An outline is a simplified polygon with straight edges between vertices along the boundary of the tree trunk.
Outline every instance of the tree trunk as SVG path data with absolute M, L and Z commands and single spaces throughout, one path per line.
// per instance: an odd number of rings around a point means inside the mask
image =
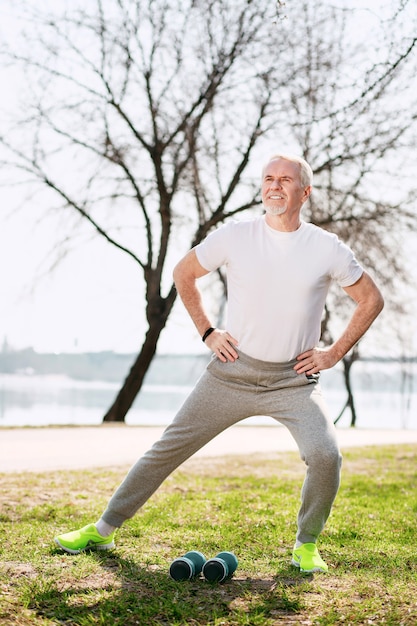
M 176 296 L 176 292 L 173 288 L 166 299 L 159 299 L 159 315 L 150 315 L 149 327 L 142 347 L 113 403 L 106 413 L 103 418 L 103 422 L 124 422 L 126 415 L 132 406 L 137 395 L 142 387 L 144 379 L 155 354 L 159 337 L 166 324 L 167 319 L 174 303 Z
M 344 377 L 344 381 L 348 396 L 346 401 L 341 411 L 338 416 L 334 421 L 335 424 L 340 420 L 344 412 L 348 408 L 350 408 L 351 414 L 351 421 L 350 426 L 355 427 L 357 418 L 355 405 L 352 385 L 351 376 L 351 369 L 353 364 L 358 358 L 358 350 L 356 346 L 355 346 L 351 354 L 351 355 L 343 357 Z
M 351 414 L 351 422 L 350 426 L 353 427 L 356 425 L 356 411 L 353 393 L 351 377 L 351 368 L 355 359 L 353 355 L 350 357 L 343 359 L 344 371 L 344 376 L 345 384 L 348 395 L 346 406 L 350 408 Z

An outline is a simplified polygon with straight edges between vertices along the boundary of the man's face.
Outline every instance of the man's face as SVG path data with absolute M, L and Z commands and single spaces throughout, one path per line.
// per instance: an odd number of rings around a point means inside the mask
M 300 169 L 298 164 L 293 162 L 282 159 L 275 159 L 267 164 L 264 171 L 261 190 L 262 194 L 262 202 L 267 212 L 271 215 L 281 215 L 288 212 L 290 215 L 300 210 L 302 205 L 307 199 L 310 194 L 311 187 L 302 187 L 300 176 Z

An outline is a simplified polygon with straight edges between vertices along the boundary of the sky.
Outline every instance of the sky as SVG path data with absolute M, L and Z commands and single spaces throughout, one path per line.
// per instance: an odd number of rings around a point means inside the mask
M 51 243 L 57 235 L 53 223 L 37 224 L 28 210 L 14 212 L 2 221 L 0 232 L 0 268 L 1 298 L 0 311 L 2 342 L 7 341 L 8 346 L 15 349 L 31 347 L 40 352 L 77 352 L 111 350 L 131 353 L 139 350 L 146 326 L 144 315 L 144 299 L 137 287 L 140 274 L 134 265 L 101 241 L 94 241 L 70 254 L 51 272 L 45 270 Z M 205 351 L 196 332 L 181 306 L 177 306 L 172 315 L 172 320 L 161 337 L 160 352 L 183 352 L 185 345 L 190 352 Z
M 144 313 L 144 298 L 137 286 L 140 276 L 136 267 L 131 262 L 102 242 L 95 241 L 74 251 L 69 257 L 65 258 L 53 272 L 47 272 L 49 251 L 62 226 L 50 220 L 37 222 L 36 214 L 29 202 L 21 209 L 17 208 L 20 202 L 21 190 L 0 188 L 0 341 L 13 349 L 31 347 L 40 352 L 77 352 L 111 350 L 130 353 L 139 351 L 146 328 Z M 167 326 L 162 335 L 158 348 L 159 353 L 176 352 L 186 353 L 204 352 L 205 348 L 181 304 L 177 302 Z M 0 69 L 3 84 L 9 87 L 2 94 L 2 108 L 13 109 L 19 98 L 22 78 L 11 75 L 4 67 Z M 5 28 L 4 10 L 0 20 Z
M 147 326 L 144 313 L 145 299 L 138 286 L 140 275 L 137 268 L 109 246 L 97 240 L 75 250 L 51 272 L 47 271 L 51 257 L 49 253 L 53 242 L 62 236 L 62 226 L 51 219 L 38 221 L 39 212 L 34 205 L 38 199 L 20 204 L 26 190 L 0 187 L 0 344 L 16 350 L 31 347 L 40 352 L 77 352 L 111 350 L 127 353 L 136 353 L 140 349 Z M 198 353 L 206 350 L 192 323 L 178 302 L 159 341 L 158 349 L 160 353 L 185 352 Z M 24 87 L 24 78 L 0 65 L 0 79 L 3 86 L 0 110 L 0 127 L 5 128 L 4 114 L 18 106 Z M 0 35 L 10 35 L 16 27 L 13 17 L 16 8 L 11 1 L 8 11 L 6 2 L 0 9 Z M 37 0 L 35 4 L 58 10 L 58 5 L 65 6 L 67 0 Z

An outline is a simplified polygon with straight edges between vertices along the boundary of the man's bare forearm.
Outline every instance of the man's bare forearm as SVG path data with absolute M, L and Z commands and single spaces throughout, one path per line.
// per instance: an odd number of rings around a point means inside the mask
M 383 306 L 382 298 L 377 297 L 364 304 L 359 303 L 356 308 L 348 325 L 342 334 L 328 350 L 334 354 L 335 363 L 342 359 L 364 335 L 382 310 Z
M 344 332 L 332 345 L 326 348 L 312 348 L 297 356 L 297 363 L 294 368 L 299 374 L 306 373 L 312 373 L 331 368 L 344 357 L 363 336 L 382 310 L 384 305 L 382 294 L 368 274 L 364 273 L 354 286 L 345 288 L 346 293 L 358 304 Z
M 192 249 L 177 265 L 174 270 L 174 279 L 177 290 L 184 305 L 199 333 L 202 338 L 206 330 L 212 326 L 212 324 L 205 310 L 200 291 L 197 285 L 197 279 L 209 273 L 200 264 L 194 251 Z M 238 357 L 235 347 L 238 341 L 225 330 L 217 329 L 205 338 L 205 343 L 210 350 L 217 355 L 220 360 L 224 362 L 229 361 L 235 361 Z
M 188 283 L 183 285 L 179 280 L 176 284 L 179 295 L 199 334 L 202 336 L 205 331 L 211 326 L 211 322 L 204 308 L 202 300 L 201 294 L 195 283 L 192 285 Z
M 174 280 L 176 287 L 178 293 L 199 334 L 202 336 L 205 331 L 211 326 L 210 320 L 205 310 L 200 291 L 197 285 L 197 279 L 208 273 L 199 263 L 193 249 L 178 263 L 174 270 Z

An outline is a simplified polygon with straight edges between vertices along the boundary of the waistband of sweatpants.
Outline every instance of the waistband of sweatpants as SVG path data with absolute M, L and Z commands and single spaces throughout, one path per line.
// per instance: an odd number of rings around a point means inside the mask
M 292 370 L 297 362 L 296 359 L 286 362 L 273 362 L 256 359 L 244 353 L 237 349 L 239 356 L 239 360 L 246 365 L 255 369 L 263 371 L 274 372 L 282 372 Z

